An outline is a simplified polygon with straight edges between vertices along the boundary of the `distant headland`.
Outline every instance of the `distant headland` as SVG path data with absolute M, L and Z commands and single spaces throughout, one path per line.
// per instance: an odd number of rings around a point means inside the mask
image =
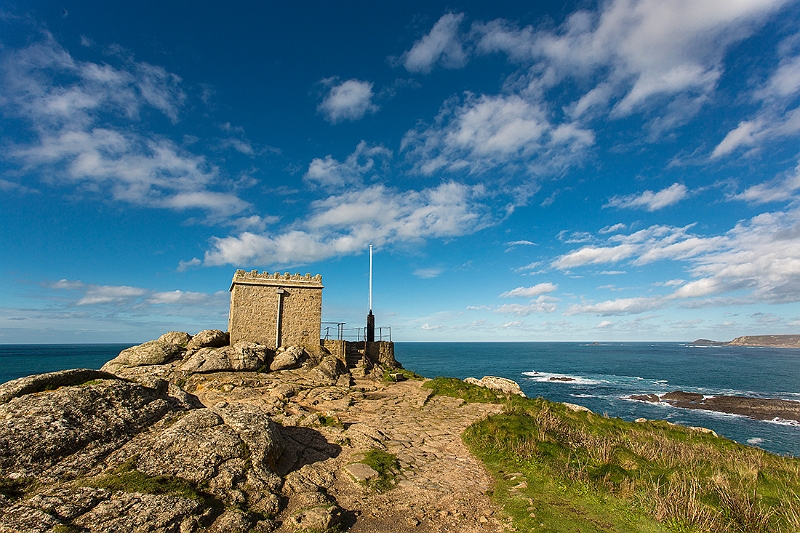
M 723 342 L 704 339 L 698 339 L 690 344 L 700 346 L 739 346 L 762 347 L 789 348 L 800 348 L 800 335 L 758 335 L 754 336 L 741 336 L 727 342 Z

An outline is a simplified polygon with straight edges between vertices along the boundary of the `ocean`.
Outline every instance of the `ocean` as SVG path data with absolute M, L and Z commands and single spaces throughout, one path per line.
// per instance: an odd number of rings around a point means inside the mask
M 663 419 L 682 425 L 707 427 L 728 438 L 775 453 L 800 457 L 800 424 L 792 421 L 757 421 L 742 416 L 670 407 L 623 399 L 631 394 L 662 393 L 677 390 L 713 395 L 743 395 L 800 401 L 800 349 L 733 347 L 695 347 L 684 343 L 412 343 L 396 342 L 395 357 L 407 368 L 427 377 L 446 376 L 461 378 L 494 375 L 516 380 L 528 397 L 540 396 L 551 400 L 581 404 L 595 412 L 630 420 L 638 418 Z M 0 345 L 0 382 L 32 374 L 71 368 L 98 368 L 130 344 L 97 344 L 93 345 Z M 566 377 L 573 381 L 551 381 L 550 377 Z

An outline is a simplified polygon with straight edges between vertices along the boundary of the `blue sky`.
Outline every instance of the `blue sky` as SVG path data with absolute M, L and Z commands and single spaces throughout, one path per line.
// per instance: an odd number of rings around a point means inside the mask
M 560 341 L 729 339 L 742 334 L 798 333 L 800 321 L 800 2 L 782 0 L 616 0 L 600 2 L 250 2 L 234 6 L 208 2 L 0 2 L 0 223 L 1 229 L 0 342 L 142 342 L 169 330 L 226 329 L 229 282 L 236 268 L 323 274 L 323 318 L 361 327 L 367 308 L 368 244 L 375 246 L 374 308 L 378 325 L 391 326 L 395 340 Z

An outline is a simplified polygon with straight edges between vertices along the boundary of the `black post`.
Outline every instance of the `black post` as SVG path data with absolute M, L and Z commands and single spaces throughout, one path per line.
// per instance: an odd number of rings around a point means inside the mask
M 374 316 L 371 310 L 367 316 L 366 337 L 366 342 L 374 342 L 375 338 L 375 323 Z

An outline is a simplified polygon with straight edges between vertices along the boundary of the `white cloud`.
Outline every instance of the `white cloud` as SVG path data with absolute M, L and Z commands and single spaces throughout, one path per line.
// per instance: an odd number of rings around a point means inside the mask
M 558 287 L 558 285 L 549 282 L 545 282 L 529 287 L 518 287 L 510 291 L 507 291 L 499 295 L 500 298 L 534 298 L 540 295 L 555 291 Z
M 59 291 L 69 291 L 79 293 L 78 298 L 71 304 L 77 306 L 110 306 L 114 308 L 123 308 L 130 311 L 136 309 L 141 310 L 152 305 L 191 306 L 220 305 L 230 297 L 227 291 L 219 291 L 212 294 L 177 290 L 167 292 L 163 292 L 137 287 L 121 285 L 105 285 L 87 284 L 77 280 L 70 281 L 63 279 L 48 286 Z
M 682 306 L 699 307 L 706 305 L 702 299 L 715 296 L 707 302 L 716 305 L 730 305 L 755 302 L 782 303 L 800 301 L 800 209 L 794 209 L 761 214 L 739 223 L 724 235 L 703 237 L 689 233 L 690 226 L 683 227 L 655 226 L 627 235 L 612 235 L 608 240 L 609 246 L 587 246 L 560 256 L 552 262 L 552 267 L 563 270 L 590 264 L 630 261 L 631 265 L 640 266 L 662 260 L 685 261 L 687 270 L 694 279 L 687 282 L 680 279 L 670 280 L 659 285 L 666 287 L 678 287 L 674 292 L 665 296 L 642 297 L 616 300 L 594 304 L 575 304 L 567 310 L 567 314 L 588 313 L 603 314 L 640 312 L 676 301 Z M 722 295 L 732 293 L 736 295 L 722 299 Z M 698 300 L 693 302 L 679 302 L 685 299 Z
M 800 164 L 794 169 L 794 174 L 784 179 L 778 179 L 752 186 L 748 188 L 743 192 L 732 197 L 734 199 L 759 204 L 771 202 L 776 202 L 787 201 L 796 199 L 796 194 L 800 189 Z
M 613 225 L 605 227 L 599 230 L 599 234 L 604 234 L 615 233 L 627 229 L 626 224 L 622 223 L 618 223 Z
M 735 128 L 727 133 L 723 139 L 713 150 L 711 156 L 712 160 L 729 155 L 738 149 L 746 147 L 754 149 L 771 140 L 800 134 L 800 107 L 796 106 L 796 97 L 800 91 L 800 56 L 783 58 L 779 66 L 766 82 L 766 83 L 753 93 L 753 99 L 762 103 L 761 109 L 750 119 L 741 121 Z
M 424 279 L 428 279 L 437 277 L 443 273 L 444 269 L 440 268 L 432 267 L 430 268 L 422 268 L 414 270 L 412 273 L 415 276 Z
M 507 245 L 512 246 L 531 246 L 531 245 L 535 246 L 537 244 L 533 242 L 526 240 L 519 240 L 517 241 L 512 241 L 507 243 Z
M 619 244 L 621 245 L 610 247 L 606 247 L 586 246 L 578 250 L 563 255 L 552 262 L 551 267 L 561 270 L 589 264 L 614 263 L 629 258 L 635 254 L 639 247 L 630 244 Z
M 528 316 L 532 314 L 551 313 L 557 311 L 557 299 L 543 295 L 527 304 L 505 304 L 496 308 L 493 312 L 500 314 L 510 314 L 518 316 Z
M 378 185 L 312 202 L 309 216 L 282 231 L 265 234 L 243 233 L 238 236 L 212 239 L 212 249 L 206 252 L 204 261 L 205 265 L 282 265 L 312 262 L 335 256 L 360 253 L 370 243 L 376 246 L 399 242 L 413 242 L 428 238 L 450 237 L 472 233 L 495 223 L 486 208 L 477 201 L 485 194 L 482 186 L 468 186 L 451 181 L 432 188 L 400 192 Z
M 446 68 L 460 68 L 466 64 L 467 57 L 458 34 L 459 27 L 464 17 L 463 13 L 447 13 L 436 22 L 429 33 L 414 43 L 411 49 L 404 54 L 403 63 L 406 69 L 410 72 L 428 73 L 437 62 Z
M 330 90 L 318 107 L 319 111 L 323 113 L 329 122 L 336 123 L 345 120 L 357 120 L 362 118 L 368 113 L 375 113 L 379 107 L 373 103 L 373 83 L 354 79 L 347 80 L 335 86 L 332 79 L 322 81 L 331 85 Z
M 610 300 L 594 304 L 572 304 L 564 313 L 564 315 L 590 314 L 602 316 L 611 316 L 631 314 L 636 314 L 660 308 L 664 306 L 665 304 L 662 298 L 654 297 L 636 297 L 620 299 Z
M 447 326 L 441 325 L 431 325 L 427 323 L 426 323 L 419 327 L 423 330 L 430 331 L 443 329 Z
M 605 321 L 602 321 L 596 325 L 596 328 L 600 329 L 607 328 L 613 326 L 613 322 L 607 320 L 603 320 Z
M 376 170 L 376 161 L 382 160 L 385 162 L 391 158 L 393 152 L 381 146 L 368 146 L 365 141 L 361 141 L 357 146 L 354 152 L 341 162 L 328 155 L 324 158 L 316 158 L 312 160 L 304 177 L 307 182 L 329 188 L 339 188 L 343 186 L 361 183 L 365 175 Z
M 610 111 L 612 117 L 624 117 L 644 108 L 661 116 L 650 124 L 656 130 L 676 126 L 696 112 L 715 88 L 723 70 L 721 61 L 729 47 L 746 38 L 787 0 L 764 0 L 749 2 L 674 0 L 616 0 L 603 3 L 599 12 L 575 11 L 556 31 L 536 30 L 530 26 L 520 29 L 506 20 L 473 24 L 473 34 L 477 41 L 477 50 L 482 53 L 504 52 L 513 61 L 531 64 L 532 84 L 540 89 L 554 86 L 569 76 L 583 81 L 592 75 L 599 75 L 598 81 L 572 105 L 567 107 L 574 119 L 589 112 Z
M 522 162 L 527 162 L 535 167 L 550 168 L 562 166 L 579 156 L 583 149 L 595 143 L 593 133 L 576 125 L 552 126 L 547 117 L 547 113 L 539 104 L 528 101 L 518 95 L 478 96 L 467 93 L 461 105 L 445 104 L 433 125 L 421 127 L 406 133 L 401 144 L 401 150 L 406 151 L 415 171 L 428 176 L 443 170 L 452 172 L 466 170 L 477 173 L 500 166 L 516 165 Z
M 28 143 L 9 145 L 5 151 L 5 158 L 21 164 L 23 172 L 44 175 L 47 179 L 81 187 L 81 191 L 93 191 L 122 202 L 143 206 L 176 210 L 202 210 L 217 218 L 230 216 L 249 208 L 250 204 L 233 193 L 220 177 L 219 170 L 202 156 L 194 155 L 165 138 L 143 129 L 139 121 L 140 115 L 157 111 L 176 123 L 186 98 L 179 77 L 157 66 L 126 59 L 120 66 L 77 61 L 48 35 L 42 41 L 22 50 L 6 51 L 0 68 L 2 79 L 0 105 L 6 118 L 13 117 L 30 127 L 34 136 Z
M 188 270 L 193 267 L 199 266 L 203 263 L 200 259 L 195 257 L 190 260 L 186 261 L 180 260 L 177 269 L 178 272 L 183 272 Z
M 677 203 L 688 196 L 688 190 L 684 184 L 674 183 L 673 185 L 657 192 L 647 190 L 642 193 L 620 197 L 613 197 L 605 207 L 634 208 L 643 208 L 648 211 L 652 212 Z

